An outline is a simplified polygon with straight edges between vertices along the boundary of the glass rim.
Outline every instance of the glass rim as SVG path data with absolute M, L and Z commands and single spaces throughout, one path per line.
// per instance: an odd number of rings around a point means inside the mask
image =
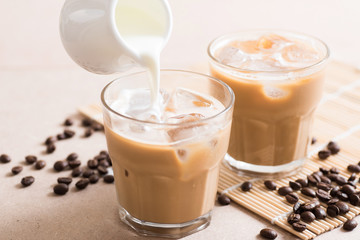
M 285 74 L 305 71 L 322 65 L 327 62 L 330 56 L 330 50 L 326 43 L 320 39 L 311 35 L 306 34 L 299 32 L 285 30 L 277 29 L 254 29 L 252 30 L 245 30 L 224 34 L 217 37 L 210 42 L 207 49 L 207 53 L 211 60 L 218 64 L 231 70 L 238 71 L 236 72 L 242 71 L 251 74 L 267 73 L 268 74 Z M 284 33 L 296 35 L 303 36 L 316 41 L 324 47 L 326 52 L 324 56 L 317 62 L 304 67 L 301 67 L 293 69 L 275 70 L 276 71 L 268 70 L 254 70 L 242 68 L 235 67 L 221 62 L 213 55 L 211 49 L 216 42 L 225 40 L 232 36 L 249 33 L 257 33 L 255 32 L 262 33 L 260 32 L 267 33 L 265 32 L 272 33 Z
M 142 120 L 131 117 L 120 113 L 116 111 L 108 105 L 105 99 L 105 92 L 110 88 L 112 84 L 124 78 L 133 76 L 143 74 L 147 75 L 147 71 L 141 71 L 122 76 L 116 78 L 110 82 L 105 86 L 101 92 L 101 101 L 103 106 L 109 111 L 118 116 L 122 118 L 140 123 L 151 125 L 164 126 L 172 127 L 179 126 L 183 126 L 196 125 L 216 118 L 227 113 L 233 107 L 235 100 L 235 96 L 233 91 L 227 84 L 220 80 L 214 77 L 204 74 L 191 71 L 184 70 L 168 69 L 160 69 L 160 77 L 162 72 L 167 72 L 184 73 L 198 76 L 205 77 L 211 80 L 220 84 L 227 90 L 230 95 L 230 100 L 228 104 L 220 111 L 215 114 L 205 118 L 198 120 L 189 122 L 175 123 L 166 123 L 150 121 Z

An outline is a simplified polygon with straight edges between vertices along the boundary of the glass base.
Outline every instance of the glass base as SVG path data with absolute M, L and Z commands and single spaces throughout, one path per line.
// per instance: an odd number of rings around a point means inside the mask
M 223 160 L 223 164 L 238 175 L 259 178 L 277 178 L 281 177 L 288 176 L 295 174 L 299 171 L 304 164 L 306 158 L 299 159 L 286 164 L 274 166 L 268 166 L 256 165 L 236 160 L 228 154 L 226 154 Z
M 133 229 L 139 234 L 145 236 L 151 236 L 167 238 L 180 238 L 191 234 L 204 229 L 210 224 L 211 216 L 211 211 L 203 215 L 198 218 L 188 222 L 176 224 L 165 224 L 149 222 L 137 219 L 128 213 L 124 208 L 120 206 L 119 209 L 119 214 L 122 221 Z

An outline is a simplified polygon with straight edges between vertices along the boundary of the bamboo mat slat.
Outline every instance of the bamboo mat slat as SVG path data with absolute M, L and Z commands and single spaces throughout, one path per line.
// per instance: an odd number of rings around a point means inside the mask
M 295 175 L 278 180 L 274 180 L 278 187 L 287 186 L 290 181 L 294 181 L 299 178 L 303 178 L 322 167 L 326 168 L 337 167 L 340 171 L 342 176 L 348 178 L 351 174 L 347 169 L 348 164 L 357 164 L 360 160 L 360 70 L 340 62 L 331 62 L 327 70 L 324 96 L 316 113 L 313 130 L 313 136 L 317 136 L 318 142 L 310 147 L 308 158 L 305 163 L 304 168 Z M 347 219 L 351 219 L 360 214 L 360 208 L 349 204 L 350 211 L 345 215 L 334 218 L 327 217 L 322 220 L 316 220 L 310 224 L 307 224 L 307 229 L 301 233 L 294 230 L 287 222 L 287 216 L 292 210 L 292 205 L 287 202 L 284 197 L 280 196 L 276 191 L 270 191 L 265 188 L 263 184 L 263 180 L 244 177 L 236 174 L 221 164 L 218 192 L 225 194 L 231 198 L 234 202 L 246 208 L 282 228 L 304 240 L 311 239 L 325 232 L 329 231 L 342 225 Z M 340 152 L 323 161 L 318 159 L 317 152 L 325 146 L 331 140 L 338 142 L 341 148 Z M 80 112 L 102 124 L 101 108 L 97 104 L 79 108 Z M 242 182 L 252 180 L 253 188 L 248 192 L 243 192 L 239 187 Z M 299 193 L 300 201 L 306 201 L 311 199 Z M 326 208 L 326 204 L 322 204 L 322 208 Z M 359 184 L 357 184 L 357 190 L 359 190 Z M 205 70 L 202 66 L 201 70 Z

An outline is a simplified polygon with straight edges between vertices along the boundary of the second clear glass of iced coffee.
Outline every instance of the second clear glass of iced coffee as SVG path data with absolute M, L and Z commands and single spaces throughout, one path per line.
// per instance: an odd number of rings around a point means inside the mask
M 112 160 L 121 220 L 141 234 L 164 237 L 178 238 L 205 228 L 209 224 L 216 194 L 220 163 L 227 151 L 230 134 L 234 97 L 232 90 L 224 83 L 214 78 L 204 75 L 191 72 L 171 70 L 162 70 L 161 75 L 160 96 L 160 117 L 147 110 L 151 96 L 148 86 L 148 76 L 146 72 L 137 73 L 116 79 L 105 87 L 102 93 L 103 110 L 105 130 L 109 153 Z
M 228 84 L 234 91 L 236 97 L 229 149 L 224 164 L 239 174 L 258 176 L 282 176 L 292 174 L 302 166 L 307 155 L 307 149 L 311 139 L 311 131 L 314 112 L 322 96 L 324 77 L 324 69 L 329 56 L 329 50 L 325 43 L 316 38 L 302 34 L 285 31 L 261 30 L 245 31 L 222 36 L 212 41 L 208 48 L 208 53 L 210 60 L 210 70 L 212 75 Z

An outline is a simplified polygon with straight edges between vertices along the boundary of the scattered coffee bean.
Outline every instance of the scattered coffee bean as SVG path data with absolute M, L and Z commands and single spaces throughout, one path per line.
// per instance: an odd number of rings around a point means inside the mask
M 324 160 L 328 158 L 331 154 L 332 153 L 328 150 L 322 150 L 318 152 L 318 155 L 319 159 Z
M 96 169 L 98 165 L 98 160 L 94 159 L 90 159 L 89 161 L 88 159 L 87 166 L 91 169 Z
M 79 190 L 84 189 L 88 186 L 89 182 L 90 182 L 89 179 L 85 178 L 86 179 L 81 179 L 75 184 L 76 186 Z
M 72 160 L 74 161 L 68 161 L 68 165 L 71 166 L 69 167 L 73 169 L 79 167 L 81 165 L 81 161 L 77 160 Z
M 84 133 L 85 138 L 86 137 L 89 137 L 93 134 L 94 130 L 90 128 L 87 128 Z
M 104 160 L 106 160 L 108 156 L 101 154 L 98 155 L 93 158 L 97 160 L 99 161 Z
M 340 201 L 335 204 L 339 209 L 339 214 L 341 214 L 342 215 L 347 213 L 347 211 L 348 213 L 350 209 L 348 205 L 349 204 L 347 204 L 344 202 Z
M 219 203 L 219 204 L 224 205 L 229 205 L 231 201 L 229 197 L 224 194 L 220 194 L 217 199 Z
M 66 159 L 68 161 L 73 161 L 78 159 L 78 154 L 76 153 L 72 153 L 68 155 Z
M 321 180 L 319 176 L 315 175 L 308 175 L 307 178 L 309 185 L 316 186 L 318 182 L 321 182 Z
M 114 182 L 114 178 L 113 175 L 105 175 L 104 178 L 104 182 L 109 183 L 113 183 Z
M 327 213 L 330 217 L 334 217 L 338 216 L 340 212 L 339 208 L 335 205 L 329 205 L 327 208 Z
M 264 238 L 269 239 L 275 239 L 278 235 L 276 231 L 272 229 L 268 228 L 265 228 L 260 231 L 260 235 Z
M 301 189 L 301 193 L 307 196 L 314 198 L 316 197 L 316 193 L 312 188 L 306 187 Z
M 297 203 L 296 202 L 300 199 L 299 198 L 297 194 L 292 192 L 292 193 L 287 194 L 285 197 L 288 203 L 289 202 L 291 204 Z
M 292 181 L 289 181 L 289 186 L 295 191 L 297 191 L 301 189 L 302 187 L 302 185 L 300 183 Z
M 80 167 L 75 167 L 77 168 L 74 168 L 71 175 L 74 177 L 77 177 L 81 175 L 83 171 L 82 170 Z
M 332 198 L 330 194 L 326 191 L 321 189 L 319 189 L 316 191 L 316 195 L 319 200 L 326 203 L 327 202 Z
M 68 118 L 64 121 L 64 125 L 67 126 L 72 126 L 73 124 L 74 123 L 72 119 Z
M 70 177 L 59 177 L 57 180 L 58 183 L 62 183 L 68 185 L 72 182 L 72 178 Z
M 14 175 L 16 175 L 22 171 L 23 169 L 23 167 L 21 166 L 16 166 L 12 168 L 11 171 Z
M 96 174 L 94 174 L 90 176 L 89 179 L 90 183 L 93 184 L 98 182 L 99 178 L 100 177 Z
M 317 188 L 325 191 L 330 191 L 331 189 L 331 185 L 326 183 L 321 182 L 317 184 Z
M 301 203 L 299 201 L 295 203 L 293 207 L 293 212 L 296 214 L 298 214 L 302 212 L 301 206 L 302 207 Z
M 319 207 L 317 207 L 313 210 L 314 216 L 315 214 L 316 219 L 325 219 L 326 217 L 326 212 L 323 208 Z
M 46 166 L 46 162 L 42 160 L 40 160 L 35 163 L 35 168 L 39 170 L 45 167 Z
M 248 181 L 245 181 L 245 182 L 241 184 L 241 190 L 247 192 L 245 191 L 250 191 L 252 187 L 252 183 Z
M 356 194 L 353 194 L 349 196 L 349 202 L 354 206 L 359 206 L 360 204 L 360 196 Z
M 315 144 L 317 142 L 317 138 L 316 137 L 312 137 L 311 141 L 311 145 Z
M 334 198 L 330 199 L 327 203 L 327 205 L 333 205 L 337 203 L 338 201 L 339 203 L 339 199 L 337 198 Z
M 287 221 L 289 224 L 292 224 L 296 222 L 299 222 L 301 218 L 300 214 L 292 213 L 288 216 Z
M 335 167 L 333 167 L 330 169 L 330 173 L 339 174 L 340 170 Z
M 55 168 L 53 169 L 59 172 L 64 170 L 69 165 L 67 161 L 56 161 L 54 164 L 53 168 Z
M 345 193 L 349 196 L 355 193 L 356 191 L 354 187 L 348 184 L 343 185 L 340 189 L 341 191 Z
M 35 179 L 35 178 L 31 176 L 27 176 L 23 178 L 22 177 L 21 184 L 25 187 L 27 187 L 34 183 Z
M 53 189 L 53 192 L 58 195 L 64 195 L 68 192 L 69 188 L 68 190 L 68 185 L 63 183 L 58 183 L 60 184 L 56 184 Z
M 348 220 L 344 223 L 343 228 L 344 230 L 351 231 L 356 228 L 358 224 L 356 220 L 354 219 L 350 219 Z
M 316 175 L 321 178 L 324 174 L 323 175 L 322 171 L 316 171 L 312 173 L 312 175 Z M 319 181 L 320 181 L 320 180 L 319 179 Z
M 32 164 L 36 162 L 37 161 L 37 157 L 33 155 L 29 155 L 25 157 L 25 160 L 28 164 Z
M 3 163 L 9 163 L 11 160 L 10 156 L 6 155 L 8 154 L 3 154 L 1 155 L 0 156 L 0 162 Z
M 340 200 L 344 201 L 348 201 L 349 199 L 348 195 L 345 193 L 341 191 L 338 191 L 336 197 Z
M 302 187 L 307 187 L 308 186 L 308 182 L 307 178 L 305 179 L 299 178 L 301 179 L 296 179 L 298 180 L 294 181 L 300 184 L 301 184 Z
M 83 126 L 87 127 L 92 125 L 93 121 L 91 119 L 87 118 L 86 118 L 82 120 L 82 126 Z
M 302 204 L 301 204 L 300 208 L 300 212 L 307 211 L 313 211 L 315 208 L 320 206 L 320 202 L 317 200 L 310 200 L 312 201 L 308 201 Z
M 65 129 L 64 132 L 65 137 L 68 138 L 72 138 L 75 134 L 75 132 L 69 129 Z
M 327 175 L 329 172 L 329 170 L 325 168 L 321 167 L 318 169 L 325 175 Z
M 277 186 L 276 183 L 270 180 L 266 180 L 264 183 L 265 187 L 270 190 L 276 190 Z
M 326 176 L 332 181 L 336 181 L 336 180 L 338 176 L 339 175 L 334 173 L 330 173 Z
M 285 196 L 290 193 L 294 191 L 293 190 L 292 188 L 288 186 L 283 186 L 285 187 L 280 187 L 278 190 L 278 194 L 282 195 L 280 196 Z
M 82 175 L 84 178 L 88 178 L 92 175 L 96 173 L 93 171 L 94 170 L 88 169 L 84 171 Z
M 337 192 L 341 191 L 340 190 L 340 187 L 338 186 L 336 186 L 332 188 L 330 192 L 330 194 L 332 197 L 336 197 L 337 196 Z
M 58 134 L 56 136 L 58 141 L 59 140 L 63 140 L 67 138 L 65 134 L 63 133 Z
M 307 227 L 306 226 L 304 223 L 298 222 L 296 222 L 292 224 L 293 229 L 296 231 L 301 232 L 305 231 Z
M 101 166 L 105 168 L 108 168 L 110 166 L 107 160 L 103 160 L 99 161 L 99 166 Z
M 57 137 L 52 136 L 48 137 L 45 141 L 45 145 L 47 145 L 55 143 L 57 139 L 55 138 Z
M 329 184 L 331 184 L 331 180 L 327 177 L 325 176 L 321 176 L 320 178 L 322 183 Z
M 348 177 L 348 182 L 353 181 L 356 179 L 356 174 L 354 173 L 353 172 L 349 178 Z
M 46 152 L 49 153 L 53 153 L 56 149 L 55 145 L 52 143 L 48 144 L 47 143 Z
M 347 170 L 353 173 L 359 173 L 360 171 L 360 166 L 356 164 L 350 164 L 349 166 L 348 164 Z
M 347 179 L 345 177 L 338 175 L 336 179 L 336 183 L 341 186 L 345 185 L 347 183 Z
M 336 154 L 340 151 L 340 147 L 339 146 L 336 142 L 330 141 L 327 146 L 327 148 L 331 153 L 332 154 Z
M 92 129 L 95 131 L 103 131 L 104 129 L 102 125 L 98 123 L 93 123 L 92 125 Z
M 104 150 L 103 150 L 99 152 L 99 155 L 104 155 L 108 157 L 109 155 L 108 151 Z
M 108 170 L 104 167 L 102 166 L 98 166 L 97 169 L 99 173 L 99 174 L 104 175 L 108 173 Z
M 305 211 L 300 214 L 302 220 L 308 223 L 309 223 L 313 222 L 316 218 L 314 214 L 310 211 Z

